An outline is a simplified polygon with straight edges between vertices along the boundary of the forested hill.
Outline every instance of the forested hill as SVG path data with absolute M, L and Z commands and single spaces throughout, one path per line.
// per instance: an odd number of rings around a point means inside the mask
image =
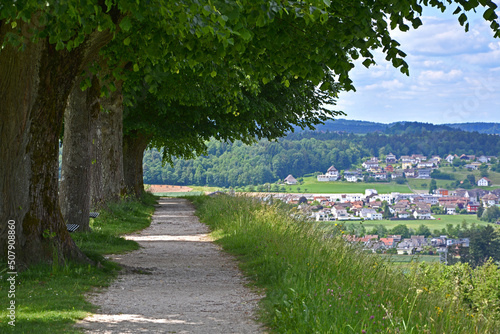
M 316 172 L 325 172 L 332 165 L 341 170 L 348 169 L 360 164 L 368 157 L 375 156 L 382 158 L 390 152 L 398 157 L 411 154 L 438 155 L 442 157 L 448 154 L 500 155 L 500 136 L 455 130 L 451 131 L 443 130 L 430 132 L 405 132 L 401 134 L 368 133 L 363 135 L 329 132 L 306 132 L 292 133 L 276 142 L 261 140 L 250 147 L 239 142 L 223 143 L 212 140 L 208 142 L 208 155 L 187 161 L 175 159 L 173 167 L 168 165 L 162 167 L 161 154 L 156 151 L 147 151 L 144 158 L 144 182 L 152 184 L 207 185 L 222 186 L 236 186 L 274 182 L 291 174 L 297 177 Z
M 476 123 L 467 123 L 447 124 L 443 124 L 450 127 L 460 129 L 466 131 L 471 131 L 469 132 L 475 131 L 480 133 L 491 134 L 500 134 L 500 123 L 492 123 L 478 122 Z
M 439 131 L 456 129 L 471 132 L 476 132 L 488 134 L 500 134 L 500 123 L 488 123 L 484 122 L 464 123 L 459 123 L 435 125 L 435 124 L 415 122 L 397 122 L 388 124 L 355 120 L 337 119 L 335 120 L 329 120 L 322 125 L 318 125 L 315 129 L 319 132 L 342 132 L 362 134 L 375 132 L 388 133 L 398 133 L 402 126 L 405 129 L 412 128 L 406 132 L 421 132 L 421 130 L 430 131 Z M 294 132 L 302 132 L 301 128 L 296 128 Z

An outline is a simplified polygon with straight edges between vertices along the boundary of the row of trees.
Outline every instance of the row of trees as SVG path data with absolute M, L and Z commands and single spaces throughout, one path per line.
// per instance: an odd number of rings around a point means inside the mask
M 398 28 L 403 31 L 420 26 L 422 7 L 415 1 L 392 2 L 388 0 L 349 3 L 325 0 L 271 2 L 262 0 L 218 1 L 138 1 L 130 0 L 48 1 L 27 0 L 0 3 L 0 122 L 1 126 L 0 155 L 0 257 L 7 254 L 8 220 L 16 221 L 16 256 L 19 264 L 51 260 L 55 249 L 59 259 L 86 259 L 66 231 L 65 222 L 77 216 L 85 226 L 90 204 L 99 205 L 126 192 L 140 195 L 142 180 L 142 152 L 149 145 L 164 148 L 164 159 L 171 155 L 188 157 L 205 152 L 204 141 L 213 136 L 217 139 L 251 142 L 257 138 L 277 138 L 294 126 L 307 127 L 340 113 L 320 108 L 325 103 L 331 104 L 339 91 L 353 89 L 349 74 L 355 59 L 361 58 L 365 67 L 374 64 L 372 50 L 380 48 L 392 64 L 406 74 L 409 70 L 398 42 L 391 38 L 390 29 Z M 485 8 L 484 17 L 498 36 L 500 29 L 492 0 L 473 3 L 456 0 L 460 23 L 468 27 L 466 12 L 477 7 Z M 64 125 L 64 152 L 61 185 L 62 215 L 58 194 L 58 143 Z M 424 3 L 443 9 L 447 7 L 440 0 L 431 0 Z

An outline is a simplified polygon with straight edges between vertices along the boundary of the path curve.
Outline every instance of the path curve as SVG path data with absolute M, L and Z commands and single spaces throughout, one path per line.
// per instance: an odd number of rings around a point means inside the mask
M 264 333 L 263 329 L 255 320 L 254 312 L 260 297 L 245 287 L 246 281 L 238 269 L 235 260 L 210 241 L 208 228 L 200 222 L 194 214 L 194 207 L 185 199 L 162 198 L 156 210 L 150 227 L 136 234 L 128 235 L 127 239 L 136 240 L 141 246 L 140 250 L 121 255 L 112 255 L 111 259 L 124 265 L 128 268 L 111 286 L 102 292 L 89 296 L 89 301 L 99 306 L 98 313 L 86 318 L 76 325 L 91 333 Z

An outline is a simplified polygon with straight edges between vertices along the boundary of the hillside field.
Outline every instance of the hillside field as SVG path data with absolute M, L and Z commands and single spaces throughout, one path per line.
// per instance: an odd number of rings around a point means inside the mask
M 376 189 L 380 193 L 389 193 L 393 192 L 408 193 L 411 191 L 406 184 L 400 185 L 394 182 L 386 183 L 385 182 L 375 183 L 356 182 L 356 183 L 343 181 L 323 182 L 317 181 L 316 177 L 303 177 L 303 184 L 291 185 L 285 185 L 286 191 L 292 193 L 364 193 L 366 189 Z

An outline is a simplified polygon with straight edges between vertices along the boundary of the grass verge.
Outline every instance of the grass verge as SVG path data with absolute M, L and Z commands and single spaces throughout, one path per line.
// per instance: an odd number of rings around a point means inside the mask
M 95 311 L 95 307 L 84 299 L 84 294 L 93 289 L 98 289 L 108 286 L 120 269 L 118 265 L 104 259 L 103 254 L 128 252 L 139 248 L 136 242 L 123 239 L 120 235 L 142 229 L 149 226 L 156 199 L 153 195 L 148 194 L 140 201 L 132 201 L 126 200 L 119 203 L 109 205 L 108 209 L 101 212 L 100 216 L 95 219 L 91 219 L 92 233 L 73 233 L 72 236 L 80 249 L 90 258 L 101 263 L 100 267 L 69 262 L 64 266 L 59 267 L 46 264 L 34 266 L 19 274 L 16 280 L 16 318 L 15 327 L 8 324 L 7 312 L 6 308 L 11 300 L 8 296 L 8 283 L 5 279 L 5 271 L 0 270 L 1 281 L 0 288 L 0 333 L 80 333 L 80 331 L 72 326 L 77 320 L 82 319 L 90 312 Z
M 214 198 L 204 197 L 191 198 L 197 207 L 200 219 L 211 227 L 214 237 L 225 249 L 238 257 L 243 270 L 257 286 L 264 289 L 266 296 L 261 303 L 261 319 L 273 332 L 280 333 L 495 333 L 498 329 L 498 303 L 500 299 L 496 288 L 500 279 L 500 274 L 496 266 L 490 265 L 483 271 L 474 271 L 466 265 L 447 267 L 437 264 L 416 264 L 412 267 L 404 267 L 405 272 L 390 265 L 380 257 L 367 254 L 343 241 L 341 237 L 327 238 L 312 224 L 294 220 L 287 211 L 281 209 L 279 204 L 269 205 L 249 198 L 220 195 Z M 477 287 L 478 295 L 472 295 L 470 287 Z M 481 301 L 485 295 L 493 296 L 486 302 Z

